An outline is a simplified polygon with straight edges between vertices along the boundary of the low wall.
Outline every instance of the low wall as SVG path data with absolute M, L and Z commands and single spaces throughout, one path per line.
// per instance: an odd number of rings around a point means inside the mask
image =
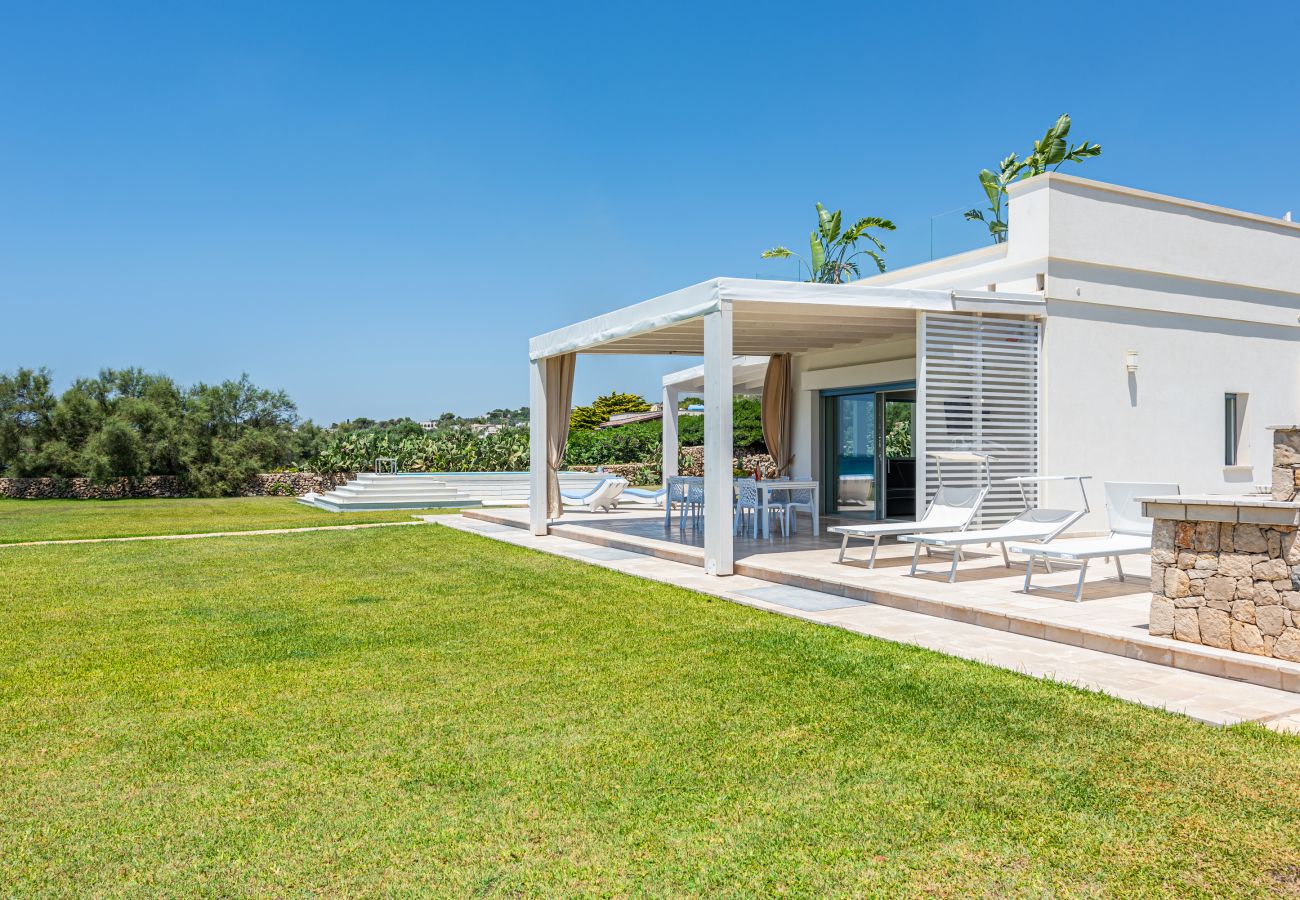
M 596 472 L 598 468 L 605 473 L 627 479 L 632 486 L 658 484 L 662 479 L 662 470 L 660 465 L 647 463 L 626 463 L 624 464 L 610 464 L 599 466 L 576 465 L 564 467 L 566 471 L 583 472 Z
M 1153 517 L 1150 634 L 1250 654 L 1300 662 L 1300 506 L 1268 500 L 1188 497 L 1184 502 L 1147 503 L 1145 512 Z
M 134 478 L 115 478 L 99 484 L 88 478 L 0 478 L 0 496 L 15 499 L 137 499 L 183 497 L 188 495 L 180 479 L 174 476 L 143 476 Z M 345 483 L 352 475 L 342 474 L 325 476 L 312 473 L 269 473 L 254 476 L 239 493 L 240 496 L 300 496 L 310 491 L 323 492 Z
M 322 475 L 314 473 L 269 473 L 254 476 L 240 493 L 241 496 L 264 496 L 268 495 L 301 496 L 309 492 L 323 493 L 346 483 L 355 476 L 354 473 L 341 473 L 330 475 Z
M 772 457 L 768 454 L 750 454 L 738 453 L 733 458 L 733 468 L 739 468 L 751 473 L 757 466 L 761 466 L 764 478 L 775 478 L 777 474 Z M 679 460 L 679 474 L 686 476 L 702 477 L 704 473 L 703 466 L 704 450 L 702 446 L 681 448 Z
M 115 478 L 99 484 L 88 478 L 0 478 L 0 496 L 15 499 L 129 499 L 175 497 L 186 496 L 179 479 L 173 476 L 144 476 L 135 478 Z

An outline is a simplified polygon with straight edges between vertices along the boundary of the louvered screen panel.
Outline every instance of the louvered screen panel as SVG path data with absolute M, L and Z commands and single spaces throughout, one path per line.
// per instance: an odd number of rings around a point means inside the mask
M 993 487 L 978 520 L 979 527 L 994 527 L 1018 513 L 1023 507 L 1019 486 L 998 483 L 1001 478 L 1038 474 L 1039 442 L 1039 357 L 1041 326 L 1037 320 L 924 313 L 918 342 L 923 356 L 918 387 L 920 452 L 969 450 L 990 455 Z M 971 464 L 944 464 L 944 482 L 956 485 L 977 485 L 980 476 Z M 936 462 L 926 457 L 923 491 L 928 504 L 938 485 Z M 1028 484 L 1025 489 L 1031 503 L 1037 501 L 1037 487 Z

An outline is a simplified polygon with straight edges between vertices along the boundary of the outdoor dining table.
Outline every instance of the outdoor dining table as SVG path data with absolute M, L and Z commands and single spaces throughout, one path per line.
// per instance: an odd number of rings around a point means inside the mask
M 814 480 L 792 480 L 762 479 L 755 482 L 763 501 L 762 531 L 764 539 L 769 538 L 771 533 L 769 518 L 771 493 L 776 491 L 811 490 L 813 499 L 812 508 L 812 532 L 814 536 L 819 536 L 819 483 Z M 692 484 L 702 485 L 704 480 L 703 476 L 670 476 L 666 481 L 664 528 L 671 527 L 671 511 L 674 500 L 679 499 L 684 502 L 687 491 Z

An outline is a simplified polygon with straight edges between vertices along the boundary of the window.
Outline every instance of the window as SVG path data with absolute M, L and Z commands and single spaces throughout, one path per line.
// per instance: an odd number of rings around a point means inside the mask
M 1237 393 L 1226 393 L 1224 400 L 1224 429 L 1225 442 L 1224 446 L 1226 466 L 1239 466 L 1239 460 L 1243 430 L 1242 426 L 1246 403 L 1246 395 Z

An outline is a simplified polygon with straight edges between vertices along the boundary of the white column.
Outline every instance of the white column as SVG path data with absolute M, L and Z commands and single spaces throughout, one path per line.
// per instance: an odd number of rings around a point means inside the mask
M 731 575 L 734 569 L 733 524 L 734 494 L 733 469 L 733 339 L 731 302 L 724 301 L 719 310 L 705 316 L 704 341 L 704 426 L 705 538 L 704 542 L 705 572 L 714 575 Z
M 532 534 L 541 536 L 548 534 L 547 499 L 547 373 L 548 359 L 530 360 L 530 437 L 529 502 L 530 526 Z
M 915 460 L 915 517 L 919 519 L 928 505 L 927 489 L 928 473 L 928 458 L 925 438 L 928 429 L 927 404 L 927 376 L 928 368 L 926 351 L 927 335 L 927 318 L 924 312 L 918 312 L 916 334 L 916 371 L 915 375 L 916 393 L 914 408 L 913 441 L 913 456 Z
M 678 475 L 679 444 L 678 417 L 679 393 L 677 389 L 665 386 L 663 390 L 662 447 L 662 475 L 666 485 L 667 478 Z

